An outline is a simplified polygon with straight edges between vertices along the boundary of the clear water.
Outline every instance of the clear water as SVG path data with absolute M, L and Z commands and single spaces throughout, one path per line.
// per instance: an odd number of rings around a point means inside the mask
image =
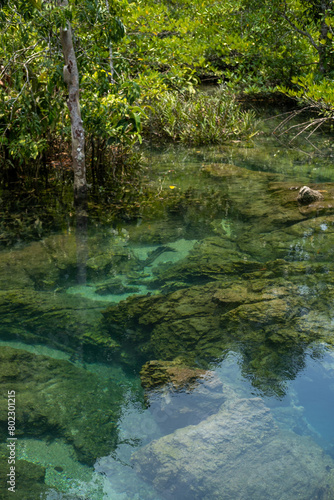
M 318 135 L 317 146 L 328 153 L 320 158 L 303 144 L 289 150 L 264 133 L 249 145 L 236 144 L 230 147 L 188 149 L 176 147 L 146 152 L 149 166 L 144 184 L 148 194 L 138 220 L 107 225 L 94 221 L 84 236 L 73 231 L 2 251 L 0 257 L 1 369 L 2 403 L 1 457 L 7 458 L 7 390 L 16 390 L 16 453 L 18 498 L 113 500 L 184 498 L 237 500 L 334 498 L 334 395 L 333 308 L 334 290 L 333 237 L 334 216 L 330 204 L 334 174 L 330 136 Z M 171 361 L 177 359 L 191 370 L 209 370 L 213 383 L 202 377 L 190 385 L 173 388 L 168 384 L 145 391 L 141 385 L 140 369 L 149 360 Z M 304 213 L 296 203 L 297 188 L 307 183 L 326 193 L 324 205 Z M 28 483 L 27 462 L 36 465 L 44 478 L 38 485 Z M 138 310 L 133 295 L 147 301 Z M 293 467 L 283 453 L 293 454 Z M 231 174 L 225 164 L 238 166 Z

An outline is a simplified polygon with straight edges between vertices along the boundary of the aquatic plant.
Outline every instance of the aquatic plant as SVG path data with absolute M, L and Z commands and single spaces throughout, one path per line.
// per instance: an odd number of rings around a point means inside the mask
M 174 91 L 167 91 L 156 97 L 152 103 L 153 112 L 150 116 L 150 121 L 143 122 L 146 129 L 146 136 L 150 130 L 154 131 L 154 137 L 161 139 L 179 141 L 183 143 L 198 145 L 205 144 L 220 144 L 233 139 L 248 139 L 256 133 L 256 125 L 255 114 L 251 111 L 243 111 L 234 97 L 222 87 L 212 95 L 199 92 L 189 93 L 178 93 Z

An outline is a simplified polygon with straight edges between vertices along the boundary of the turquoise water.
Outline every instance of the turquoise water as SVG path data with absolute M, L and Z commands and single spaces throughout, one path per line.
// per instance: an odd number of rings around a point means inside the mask
M 253 144 L 201 149 L 174 147 L 146 152 L 148 167 L 143 181 L 145 201 L 135 221 L 89 221 L 86 234 L 72 229 L 29 243 L 22 242 L 0 253 L 0 337 L 2 402 L 1 407 L 1 457 L 2 478 L 8 469 L 7 390 L 16 392 L 16 485 L 18 498 L 29 499 L 145 500 L 186 499 L 280 500 L 334 498 L 334 371 L 333 332 L 334 266 L 333 262 L 334 224 L 334 173 L 330 138 L 324 134 L 316 139 L 325 154 L 320 156 L 301 143 L 291 151 L 264 133 Z M 324 200 L 309 207 L 299 206 L 296 200 L 299 188 L 305 183 L 322 192 Z M 6 498 L 6 484 L 0 484 Z

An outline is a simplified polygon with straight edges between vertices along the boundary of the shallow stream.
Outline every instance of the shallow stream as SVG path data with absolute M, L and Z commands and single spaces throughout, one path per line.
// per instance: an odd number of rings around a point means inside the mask
M 290 149 L 264 131 L 249 144 L 235 143 L 228 147 L 202 148 L 169 147 L 145 152 L 148 168 L 143 182 L 152 194 L 135 220 L 111 222 L 109 226 L 94 219 L 85 230 L 72 228 L 31 243 L 21 242 L 0 254 L 0 330 L 1 422 L 0 466 L 3 479 L 8 473 L 7 391 L 15 391 L 15 486 L 18 499 L 145 500 L 183 499 L 220 500 L 309 500 L 334 498 L 334 311 L 334 152 L 330 134 L 313 136 L 318 152 L 302 141 Z M 323 200 L 304 207 L 297 202 L 298 190 L 305 184 L 322 192 Z M 2 479 L 2 498 L 11 498 Z

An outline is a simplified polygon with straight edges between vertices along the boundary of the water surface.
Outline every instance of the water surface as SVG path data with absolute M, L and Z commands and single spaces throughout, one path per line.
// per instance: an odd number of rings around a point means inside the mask
M 320 156 L 305 144 L 289 149 L 264 132 L 251 143 L 215 148 L 183 148 L 179 146 L 146 151 L 148 167 L 144 181 L 147 197 L 134 221 L 91 221 L 85 233 L 71 229 L 2 251 L 0 263 L 1 297 L 1 382 L 3 394 L 16 390 L 17 470 L 17 490 L 25 500 L 38 498 L 107 499 L 251 499 L 333 498 L 334 451 L 333 402 L 334 381 L 333 327 L 334 271 L 333 265 L 334 217 L 332 206 L 334 173 L 330 137 L 322 134 L 314 139 L 326 155 Z M 316 206 L 300 207 L 296 200 L 299 188 L 306 183 L 322 191 L 325 200 Z M 40 486 L 28 483 L 29 464 L 35 464 Z M 3 415 L 1 455 L 6 458 L 7 425 Z

